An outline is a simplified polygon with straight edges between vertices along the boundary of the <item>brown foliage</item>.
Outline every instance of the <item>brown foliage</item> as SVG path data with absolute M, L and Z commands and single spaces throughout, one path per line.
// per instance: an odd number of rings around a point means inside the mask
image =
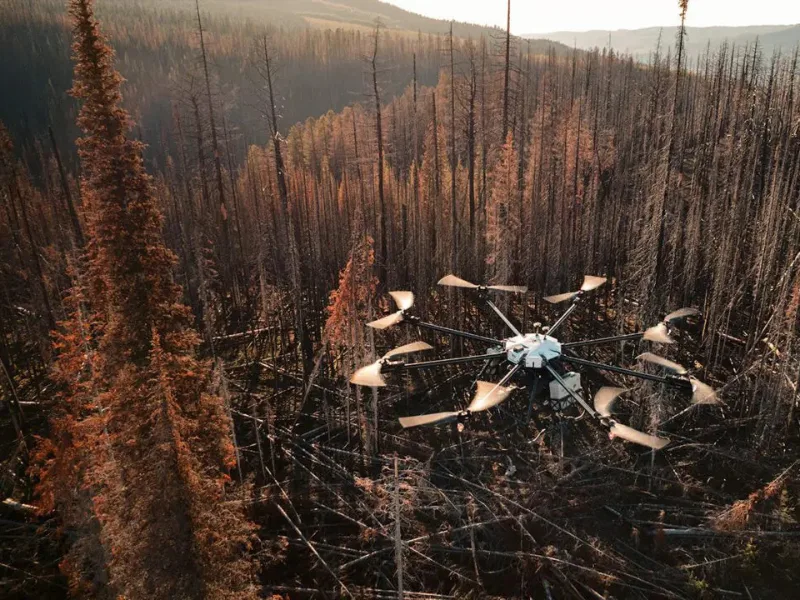
M 378 282 L 372 273 L 375 261 L 374 242 L 370 236 L 366 236 L 354 244 L 350 259 L 340 274 L 339 287 L 330 293 L 327 320 L 325 326 L 326 338 L 335 347 L 353 348 L 353 327 L 360 327 L 368 313 L 369 307 L 374 297 Z
M 72 315 L 54 341 L 59 354 L 53 373 L 61 389 L 52 429 L 54 442 L 43 444 L 39 453 L 51 456 L 41 474 L 43 509 L 57 508 L 66 526 L 83 530 L 63 565 L 74 592 L 103 598 L 111 594 L 129 598 L 243 598 L 252 596 L 252 564 L 243 556 L 249 545 L 250 527 L 234 504 L 226 504 L 227 472 L 234 463 L 230 423 L 220 397 L 209 393 L 210 369 L 193 355 L 198 336 L 188 327 L 189 311 L 180 301 L 180 290 L 172 280 L 173 256 L 161 238 L 161 216 L 150 180 L 143 168 L 140 144 L 126 139 L 129 117 L 120 106 L 120 77 L 113 67 L 113 53 L 102 36 L 88 0 L 72 0 L 69 8 L 75 24 L 75 95 L 84 101 L 79 123 L 85 134 L 79 145 L 84 170 L 81 185 L 88 213 L 90 241 L 88 260 L 90 295 L 77 284 L 69 300 Z M 84 316 L 84 304 L 90 306 L 91 327 Z
M 490 273 L 490 282 L 499 284 L 514 280 L 516 242 L 520 234 L 520 222 L 517 206 L 519 183 L 517 176 L 518 155 L 514 147 L 513 134 L 509 132 L 498 161 L 492 173 L 490 198 L 487 208 L 487 263 Z

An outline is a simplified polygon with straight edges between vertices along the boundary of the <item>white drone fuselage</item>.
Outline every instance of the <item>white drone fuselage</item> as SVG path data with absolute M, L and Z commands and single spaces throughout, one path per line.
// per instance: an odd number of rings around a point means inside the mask
M 540 369 L 544 367 L 546 362 L 561 357 L 561 344 L 555 338 L 539 333 L 529 333 L 521 336 L 515 336 L 504 341 L 507 360 L 513 364 L 520 365 L 527 369 Z

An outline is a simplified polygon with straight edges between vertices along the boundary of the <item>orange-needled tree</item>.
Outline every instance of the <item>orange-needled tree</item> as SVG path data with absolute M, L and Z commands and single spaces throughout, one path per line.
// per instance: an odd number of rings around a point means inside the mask
M 231 424 L 222 399 L 211 391 L 210 366 L 195 356 L 199 338 L 190 325 L 190 314 L 171 275 L 175 258 L 162 239 L 162 217 L 151 180 L 144 169 L 141 144 L 126 137 L 132 123 L 121 105 L 121 77 L 115 69 L 113 51 L 100 31 L 91 0 L 69 0 L 69 10 L 73 23 L 75 72 L 73 94 L 83 102 L 78 122 L 84 134 L 78 143 L 82 167 L 81 191 L 87 218 L 89 241 L 82 284 L 72 296 L 72 316 L 56 339 L 61 355 L 54 370 L 62 391 L 52 425 L 54 442 L 44 449 L 48 459 L 40 475 L 44 509 L 57 509 L 71 538 L 71 550 L 64 564 L 74 594 L 86 597 L 189 599 L 255 598 L 254 566 L 246 555 L 252 530 L 237 500 L 228 489 L 228 470 L 234 465 Z

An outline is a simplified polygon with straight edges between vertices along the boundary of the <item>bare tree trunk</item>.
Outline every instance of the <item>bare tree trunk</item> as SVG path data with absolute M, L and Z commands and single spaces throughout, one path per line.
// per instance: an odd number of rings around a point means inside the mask
M 453 26 L 452 21 L 450 25 L 449 42 L 450 64 L 450 135 L 451 157 L 451 272 L 458 272 L 458 248 L 459 244 L 458 235 L 458 218 L 456 193 L 457 185 L 457 156 L 455 130 L 455 83 L 454 60 Z
M 201 182 L 202 205 L 204 209 L 210 208 L 210 194 L 208 181 L 205 168 L 206 163 L 205 148 L 205 141 L 199 103 L 196 95 L 190 96 L 190 102 L 192 106 L 196 132 L 197 148 L 198 171 Z
M 502 138 L 501 143 L 505 143 L 509 127 L 509 114 L 510 60 L 510 48 L 511 44 L 510 23 L 511 0 L 507 1 L 507 23 L 505 49 L 504 78 L 503 103 L 502 126 Z
M 295 333 L 299 338 L 304 374 L 309 377 L 313 369 L 313 347 L 305 320 L 303 305 L 301 261 L 299 253 L 301 244 L 297 230 L 293 225 L 293 221 L 289 205 L 287 186 L 278 125 L 272 74 L 272 68 L 266 35 L 263 39 L 264 62 L 269 96 L 267 108 L 268 122 L 271 130 L 277 181 L 280 199 L 280 207 L 284 221 L 282 229 L 286 240 L 289 257 L 289 273 L 292 283 L 294 298 Z
M 669 138 L 663 186 L 663 192 L 660 204 L 658 232 L 655 267 L 654 271 L 651 275 L 650 292 L 652 292 L 656 282 L 664 271 L 664 263 L 666 259 L 666 226 L 672 167 L 673 158 L 675 154 L 676 140 L 675 132 L 679 109 L 681 75 L 686 31 L 685 26 L 686 11 L 688 7 L 688 0 L 680 0 L 681 10 L 681 22 L 678 34 L 678 50 L 674 92 L 672 106 L 672 112 L 669 127 Z
M 380 225 L 380 255 L 378 259 L 380 286 L 388 286 L 387 270 L 388 266 L 387 236 L 386 223 L 387 219 L 384 192 L 384 155 L 383 140 L 382 119 L 379 90 L 377 79 L 377 57 L 379 45 L 379 38 L 380 26 L 378 25 L 375 30 L 374 50 L 371 61 L 372 71 L 372 78 L 376 116 L 376 132 L 378 156 L 378 195 L 380 215 L 379 219 Z
M 230 238 L 228 220 L 228 215 L 222 170 L 221 153 L 217 133 L 211 87 L 204 33 L 199 4 L 199 0 L 195 0 L 199 36 L 206 91 L 206 96 L 209 113 L 209 122 L 210 128 L 216 180 L 219 195 L 220 213 L 222 222 L 223 250 L 226 254 L 230 252 Z
M 400 500 L 400 485 L 397 454 L 395 452 L 394 459 L 394 502 L 395 524 L 395 559 L 397 571 L 397 596 L 398 600 L 403 600 L 404 596 L 403 574 L 403 559 L 402 546 Z
M 80 248 L 84 247 L 85 242 L 80 221 L 67 179 L 56 140 L 51 126 L 48 126 L 48 132 L 57 166 L 61 184 L 68 210 L 76 245 Z
M 11 179 L 8 185 L 9 200 L 13 204 L 16 198 L 19 202 L 20 211 L 22 218 L 22 222 L 31 252 L 33 259 L 36 275 L 37 282 L 45 309 L 47 321 L 48 331 L 53 331 L 56 327 L 56 323 L 48 293 L 44 271 L 39 253 L 39 244 L 37 244 L 33 237 L 26 203 L 20 192 L 17 180 L 16 168 L 12 163 L 11 170 Z
M 467 125 L 467 144 L 468 178 L 469 218 L 469 239 L 474 241 L 476 233 L 476 208 L 475 187 L 476 155 L 476 143 L 475 136 L 476 122 L 475 107 L 477 91 L 477 76 L 474 56 L 471 60 L 471 67 L 469 83 L 469 91 Z M 477 273 L 472 276 L 480 277 Z

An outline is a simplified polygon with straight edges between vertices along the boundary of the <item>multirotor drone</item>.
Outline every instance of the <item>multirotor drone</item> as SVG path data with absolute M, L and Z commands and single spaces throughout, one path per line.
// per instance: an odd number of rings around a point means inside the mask
M 498 285 L 476 285 L 451 274 L 438 281 L 439 285 L 475 290 L 513 333 L 511 337 L 498 339 L 425 322 L 410 313 L 415 297 L 411 291 L 389 291 L 399 311 L 367 324 L 380 330 L 403 323 L 487 344 L 486 354 L 420 362 L 406 362 L 398 357 L 433 348 L 429 344 L 419 341 L 391 350 L 374 363 L 356 371 L 350 380 L 353 384 L 371 387 L 382 387 L 386 385 L 384 374 L 402 371 L 470 363 L 484 363 L 483 372 L 489 364 L 500 364 L 505 373 L 497 383 L 478 380 L 472 400 L 465 410 L 399 418 L 400 424 L 405 428 L 455 422 L 461 427 L 470 416 L 497 406 L 506 401 L 517 390 L 527 389 L 532 402 L 546 384 L 549 388 L 549 405 L 559 412 L 575 404 L 608 429 L 611 439 L 618 438 L 654 449 L 661 449 L 669 443 L 670 439 L 644 433 L 616 421 L 613 416 L 613 403 L 626 389 L 614 387 L 601 387 L 595 395 L 591 406 L 584 398 L 580 375 L 573 367 L 592 368 L 660 383 L 690 395 L 693 404 L 715 404 L 719 402 L 715 390 L 691 375 L 688 370 L 679 364 L 649 352 L 639 355 L 637 359 L 654 364 L 667 371 L 662 376 L 584 359 L 574 355 L 573 350 L 588 346 L 632 340 L 644 340 L 664 344 L 673 344 L 672 331 L 681 320 L 701 314 L 695 308 L 683 308 L 670 313 L 658 324 L 642 332 L 582 341 L 562 342 L 553 335 L 576 308 L 587 293 L 606 283 L 604 277 L 586 276 L 579 291 L 545 297 L 546 302 L 554 304 L 570 301 L 570 305 L 557 321 L 547 328 L 536 322 L 533 333 L 521 333 L 489 297 L 489 292 L 527 293 L 527 287 Z

